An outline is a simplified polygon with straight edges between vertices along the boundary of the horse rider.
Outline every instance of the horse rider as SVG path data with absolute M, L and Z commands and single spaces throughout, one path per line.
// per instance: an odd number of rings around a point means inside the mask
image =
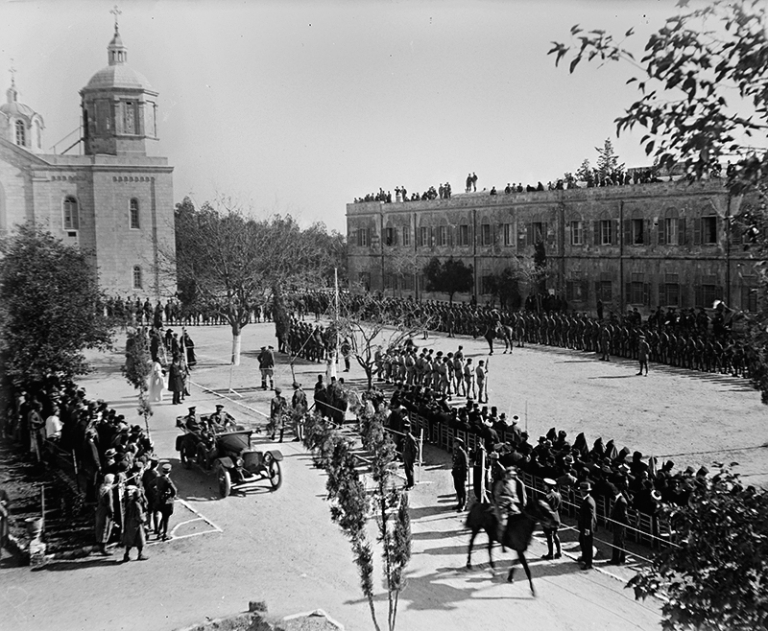
M 526 493 L 524 485 L 517 475 L 517 468 L 513 465 L 506 468 L 504 478 L 498 481 L 494 487 L 493 492 L 493 499 L 495 508 L 499 522 L 499 541 L 503 541 L 503 535 L 509 518 L 515 515 L 521 514 L 526 504 Z

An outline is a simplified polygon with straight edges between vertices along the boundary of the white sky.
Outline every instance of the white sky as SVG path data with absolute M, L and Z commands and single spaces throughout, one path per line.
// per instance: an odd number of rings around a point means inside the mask
M 635 98 L 635 91 L 624 83 L 633 69 L 625 65 L 582 65 L 573 76 L 546 54 L 553 40 L 568 42 L 571 25 L 606 29 L 619 36 L 632 26 L 639 32 L 632 47 L 640 54 L 647 33 L 675 13 L 674 0 L 546 0 L 334 1 L 134 0 L 121 2 L 120 30 L 131 67 L 145 75 L 159 95 L 159 142 L 153 143 L 151 154 L 167 156 L 174 167 L 175 201 L 190 193 L 198 204 L 222 192 L 261 212 L 291 213 L 305 223 L 317 220 L 344 232 L 345 204 L 366 193 L 403 185 L 412 193 L 446 181 L 459 193 L 470 170 L 478 174 L 478 188 L 553 180 L 577 168 L 585 156 L 595 161 L 594 147 L 616 134 L 613 121 Z M 15 66 L 19 100 L 38 111 L 46 122 L 44 145 L 50 147 L 78 126 L 81 87 L 107 62 L 106 48 L 113 34 L 112 0 L 0 1 L 0 70 Z M 639 134 L 614 141 L 621 160 L 631 167 L 650 163 L 638 144 Z M 2 99 L 11 75 L 2 72 Z

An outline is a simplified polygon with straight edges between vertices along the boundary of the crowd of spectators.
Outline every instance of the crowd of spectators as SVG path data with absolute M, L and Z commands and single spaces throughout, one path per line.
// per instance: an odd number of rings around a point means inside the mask
M 102 552 L 107 553 L 106 545 L 116 539 L 126 544 L 126 538 L 133 542 L 137 532 L 136 525 L 130 517 L 136 515 L 137 502 L 146 506 L 152 505 L 145 489 L 145 472 L 156 469 L 158 464 L 150 436 L 140 425 L 132 425 L 103 400 L 90 400 L 84 390 L 71 381 L 63 381 L 53 375 L 36 388 L 15 393 L 5 416 L 4 433 L 39 465 L 63 475 L 87 503 L 94 505 L 97 512 L 96 538 Z
M 546 185 L 539 181 L 535 184 L 509 183 L 502 189 L 505 195 L 559 190 L 586 188 L 597 188 L 658 183 L 678 179 L 679 175 L 662 175 L 658 168 L 609 169 L 600 169 L 594 168 L 581 170 L 576 177 L 573 173 L 567 173 L 561 178 L 548 181 Z M 394 201 L 399 202 L 451 198 L 451 184 L 441 184 L 437 192 L 432 186 L 424 194 L 413 193 L 409 199 L 405 187 L 396 188 Z M 374 201 L 389 203 L 393 201 L 392 193 L 380 188 L 379 193 L 373 193 L 354 199 L 355 203 Z M 477 174 L 471 173 L 467 175 L 465 193 L 477 193 Z M 712 178 L 722 178 L 723 166 L 716 162 L 709 171 L 707 175 Z M 727 178 L 734 175 L 736 167 L 729 162 L 726 168 Z M 482 189 L 481 194 L 498 195 L 497 187 L 493 186 L 490 190 Z
M 404 186 L 395 188 L 395 192 L 394 199 L 391 191 L 385 191 L 381 187 L 378 193 L 371 193 L 359 198 L 354 198 L 354 203 L 373 202 L 389 203 L 396 202 L 422 201 L 438 199 L 449 199 L 452 195 L 452 191 L 450 183 L 440 183 L 437 189 L 432 185 L 423 193 L 414 192 L 409 195 L 407 190 Z

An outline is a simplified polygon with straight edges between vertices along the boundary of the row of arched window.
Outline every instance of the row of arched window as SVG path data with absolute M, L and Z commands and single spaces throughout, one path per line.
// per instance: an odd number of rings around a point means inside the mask
M 64 198 L 63 207 L 63 224 L 64 230 L 75 230 L 79 229 L 79 207 L 77 199 L 73 196 L 69 195 Z M 132 229 L 140 229 L 141 225 L 140 218 L 140 208 L 139 201 L 135 198 L 131 198 L 129 205 L 129 227 Z

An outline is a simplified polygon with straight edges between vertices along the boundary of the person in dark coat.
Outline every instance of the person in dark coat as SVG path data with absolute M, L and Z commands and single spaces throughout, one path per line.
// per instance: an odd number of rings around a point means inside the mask
M 187 365 L 191 370 L 196 364 L 195 344 L 185 328 L 182 328 L 182 334 L 181 343 L 186 355 Z
M 592 569 L 593 565 L 593 548 L 594 532 L 597 524 L 596 507 L 595 501 L 591 494 L 592 487 L 590 481 L 585 481 L 580 484 L 580 489 L 582 496 L 582 500 L 579 511 L 578 518 L 579 542 L 581 549 L 582 555 L 580 559 L 582 570 Z
M 546 538 L 548 549 L 548 553 L 541 558 L 548 560 L 557 559 L 561 558 L 561 544 L 558 532 L 560 525 L 559 509 L 562 503 L 562 497 L 558 490 L 556 481 L 550 478 L 544 478 L 544 483 L 546 486 L 546 493 L 544 497 L 541 501 L 543 510 L 542 512 L 547 518 L 542 520 L 542 527 Z
M 623 493 L 614 486 L 612 490 L 614 491 L 614 499 L 610 517 L 613 522 L 612 525 L 614 530 L 611 564 L 620 565 L 624 564 L 626 560 L 625 540 L 626 534 L 626 526 L 628 525 L 627 500 Z
M 180 361 L 178 356 L 175 356 L 169 370 L 169 389 L 173 394 L 172 404 L 176 405 L 182 403 L 181 399 L 184 391 L 184 377 Z
M 464 442 L 462 439 L 454 438 L 452 469 L 452 475 L 457 496 L 457 511 L 459 512 L 465 509 L 467 500 L 466 495 L 466 482 L 469 463 L 468 459 L 468 455 L 464 447 Z
M 95 517 L 95 533 L 97 542 L 101 554 L 106 556 L 110 554 L 106 547 L 109 542 L 111 536 L 114 523 L 113 519 L 114 515 L 114 498 L 112 489 L 115 479 L 113 474 L 105 475 L 103 483 L 98 492 L 97 505 Z
M 146 535 L 144 527 L 147 518 L 146 511 L 146 499 L 137 486 L 127 486 L 125 508 L 125 518 L 122 538 L 122 542 L 125 547 L 123 562 L 131 560 L 129 554 L 132 547 L 138 548 L 138 555 L 137 560 L 142 561 L 148 559 L 143 553 L 143 549 L 146 543 Z
M 406 418 L 403 424 L 403 430 L 405 434 L 403 441 L 403 462 L 406 479 L 406 490 L 412 489 L 414 485 L 414 469 L 418 451 L 418 445 L 411 431 L 411 422 Z
M 160 476 L 160 474 L 157 469 L 158 461 L 155 459 L 151 459 L 148 466 L 143 473 L 141 480 L 148 506 L 149 517 L 147 523 L 148 527 L 152 528 L 155 534 L 159 536 L 160 528 L 159 530 L 160 522 L 159 515 L 160 509 L 156 489 L 156 483 Z

